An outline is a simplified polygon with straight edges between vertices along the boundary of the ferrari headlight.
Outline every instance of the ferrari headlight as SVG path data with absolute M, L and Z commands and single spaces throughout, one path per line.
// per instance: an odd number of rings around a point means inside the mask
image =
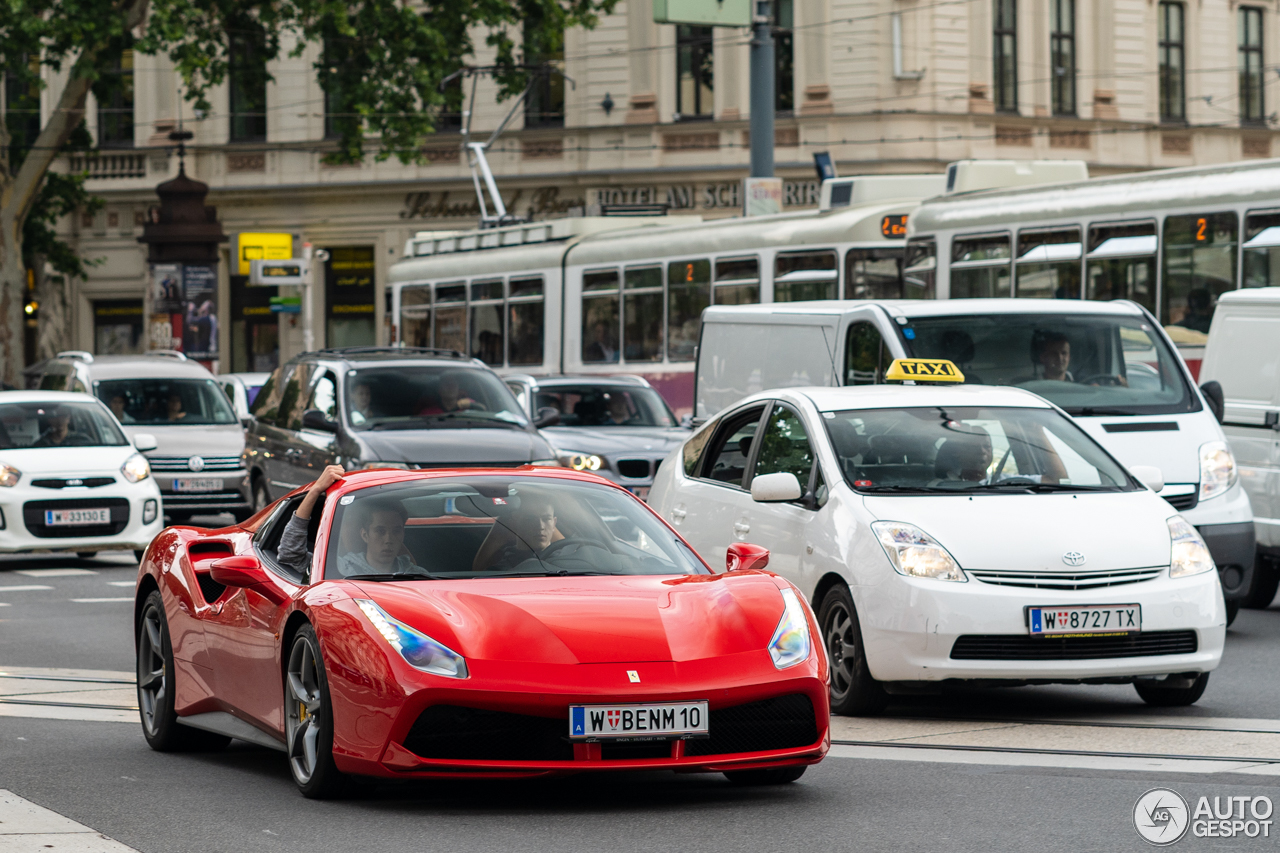
M 367 462 L 360 466 L 360 470 L 383 469 L 390 468 L 407 470 L 411 467 L 407 463 L 401 462 L 396 462 L 376 461 L 374 462 Z
M 811 642 L 809 627 L 803 607 L 792 589 L 780 590 L 785 605 L 783 615 L 769 643 L 768 650 L 776 669 L 785 669 L 802 662 L 810 656 Z
M 604 467 L 604 461 L 599 455 L 583 453 L 572 451 L 561 451 L 559 457 L 559 463 L 563 466 L 579 471 L 597 471 Z
M 140 454 L 134 453 L 125 461 L 120 470 L 126 479 L 132 483 L 137 483 L 147 478 L 150 474 L 150 469 L 149 464 L 146 458 Z
M 898 573 L 908 576 L 960 582 L 967 582 L 967 577 L 952 556 L 936 540 L 914 525 L 896 522 L 880 521 L 870 525 L 894 568 Z
M 1171 544 L 1170 578 L 1175 578 L 1201 574 L 1215 569 L 1215 564 L 1207 547 L 1195 527 L 1180 516 L 1176 515 L 1168 519 Z
M 428 673 L 461 679 L 469 676 L 466 663 L 463 657 L 442 644 L 390 616 L 372 600 L 355 599 L 355 603 L 387 642 L 398 651 L 411 666 Z
M 0 463 L 0 487 L 13 487 L 18 483 L 21 477 L 21 471 L 7 464 Z
M 1213 441 L 1202 444 L 1199 451 L 1200 461 L 1200 500 L 1206 500 L 1226 492 L 1236 481 L 1238 473 L 1235 459 L 1228 445 L 1222 441 Z

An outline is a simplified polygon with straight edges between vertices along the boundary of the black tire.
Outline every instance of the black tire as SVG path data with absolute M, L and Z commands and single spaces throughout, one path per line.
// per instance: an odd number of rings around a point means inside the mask
M 264 477 L 259 476 L 253 480 L 251 492 L 252 512 L 255 513 L 264 509 L 272 502 L 266 485 Z
M 323 659 L 314 629 L 308 624 L 302 626 L 294 636 L 286 660 L 284 690 L 287 756 L 291 774 L 301 793 L 309 799 L 330 799 L 344 795 L 350 788 L 349 778 L 338 770 L 333 758 L 333 717 L 331 701 Z
M 137 684 L 140 718 L 144 736 L 152 750 L 164 752 L 189 751 L 212 751 L 224 748 L 231 741 L 228 737 L 184 726 L 180 723 L 174 707 L 174 667 L 172 650 L 162 598 L 159 591 L 153 590 L 145 600 L 137 626 L 136 636 Z
M 1134 683 L 1135 690 L 1145 703 L 1157 707 L 1180 707 L 1192 705 L 1199 700 L 1205 691 L 1210 673 L 1201 673 L 1196 677 L 1191 686 L 1173 688 L 1160 686 L 1156 683 L 1138 681 Z
M 146 553 L 146 549 L 142 549 L 138 550 L 134 550 L 133 553 L 137 561 L 141 563 L 144 558 Z
M 1226 622 L 1226 626 L 1230 627 L 1238 615 L 1243 601 L 1238 600 L 1225 601 Z
M 723 774 L 732 784 L 742 786 L 766 786 L 788 784 L 800 779 L 807 769 L 806 765 L 797 766 L 781 767 L 736 771 L 728 771 Z
M 256 510 L 249 508 L 247 509 L 232 510 L 232 514 L 236 524 L 240 524 L 247 520 L 255 514 L 256 514 Z
M 193 515 L 189 512 L 184 512 L 174 511 L 166 513 L 167 518 L 170 524 L 174 525 L 178 525 L 187 523 Z
M 818 621 L 830 663 L 831 671 L 831 713 L 848 716 L 868 716 L 880 713 L 888 703 L 888 696 L 881 685 L 870 675 L 856 610 L 850 591 L 845 585 L 839 584 L 827 592 L 819 608 Z
M 1249 609 L 1268 609 L 1273 601 L 1280 586 L 1280 569 L 1270 561 L 1259 557 L 1255 565 L 1252 586 L 1248 594 L 1240 601 L 1243 607 Z
M 92 559 L 96 558 L 98 551 L 75 551 L 77 558 L 82 559 Z

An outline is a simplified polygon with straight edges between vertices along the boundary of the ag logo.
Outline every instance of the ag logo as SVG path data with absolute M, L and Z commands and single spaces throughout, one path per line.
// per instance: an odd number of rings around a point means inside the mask
M 1077 567 L 1083 565 L 1086 561 L 1085 555 L 1078 551 L 1068 551 L 1062 555 L 1062 560 L 1067 566 Z
M 1190 817 L 1186 801 L 1177 793 L 1169 789 L 1157 788 L 1144 793 L 1137 801 L 1134 808 L 1133 818 L 1135 827 L 1144 840 L 1156 846 L 1168 846 L 1178 841 L 1186 834 L 1190 821 Z

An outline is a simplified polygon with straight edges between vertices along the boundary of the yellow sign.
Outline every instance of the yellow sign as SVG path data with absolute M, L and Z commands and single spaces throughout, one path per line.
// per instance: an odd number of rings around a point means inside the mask
M 964 375 L 954 363 L 945 359 L 896 359 L 892 363 L 886 375 L 886 380 L 895 381 L 912 380 L 916 381 L 964 383 Z
M 243 232 L 238 235 L 237 246 L 237 275 L 250 275 L 250 262 L 254 260 L 288 260 L 293 258 L 293 235 L 289 233 L 263 233 Z

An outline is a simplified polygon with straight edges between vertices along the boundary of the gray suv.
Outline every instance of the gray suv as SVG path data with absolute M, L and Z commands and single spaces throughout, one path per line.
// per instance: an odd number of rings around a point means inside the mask
M 257 395 L 246 429 L 246 466 L 250 472 L 255 507 L 261 508 L 291 490 L 314 480 L 327 464 L 339 464 L 351 471 L 367 468 L 510 467 L 529 464 L 558 465 L 555 452 L 530 421 L 502 380 L 482 362 L 450 350 L 385 347 L 355 347 L 305 353 L 276 369 Z
M 131 440 L 139 433 L 155 435 L 158 447 L 145 453 L 161 492 L 164 513 L 172 523 L 182 523 L 197 514 L 231 513 L 240 521 L 252 514 L 248 475 L 243 463 L 244 431 L 219 383 L 207 369 L 176 351 L 160 351 L 128 356 L 95 356 L 87 352 L 69 351 L 41 363 L 37 387 L 48 390 L 89 392 L 109 406 Z

